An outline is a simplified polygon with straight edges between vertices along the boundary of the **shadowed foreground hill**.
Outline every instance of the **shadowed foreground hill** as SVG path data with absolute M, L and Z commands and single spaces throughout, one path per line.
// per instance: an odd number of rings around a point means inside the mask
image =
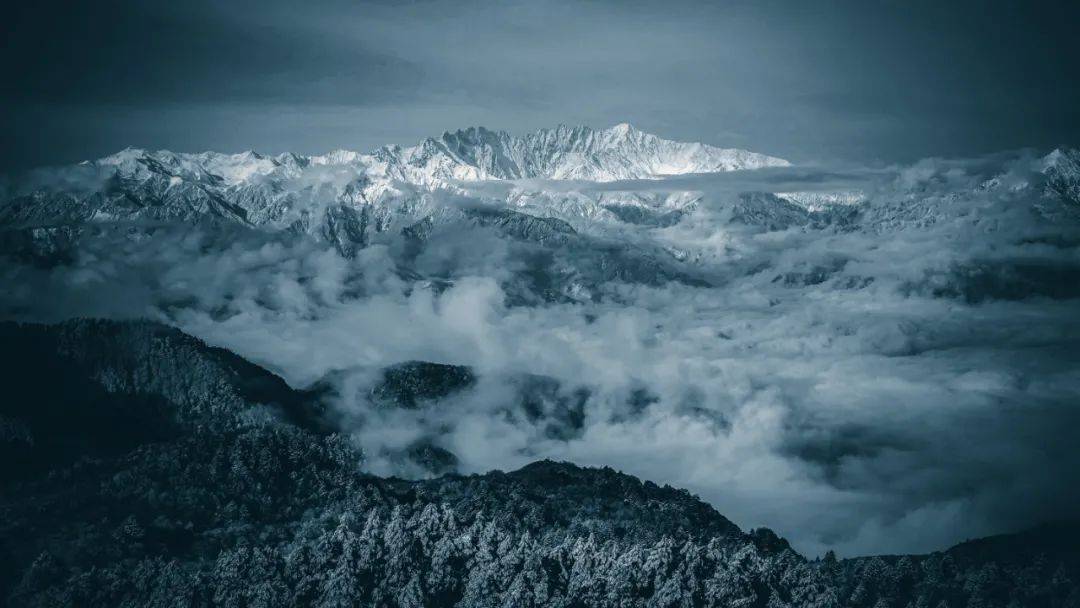
M 324 422 L 318 394 L 294 390 L 269 372 L 166 326 L 143 322 L 76 321 L 54 326 L 0 324 L 0 377 L 8 397 L 0 402 L 0 447 L 5 462 L 0 490 L 0 590 L 11 606 L 800 606 L 841 607 L 1080 606 L 1077 527 L 1059 526 L 971 542 L 931 555 L 806 561 L 768 529 L 746 533 L 687 492 L 644 482 L 618 472 L 543 461 L 513 472 L 412 481 L 378 478 L 360 473 L 363 451 Z

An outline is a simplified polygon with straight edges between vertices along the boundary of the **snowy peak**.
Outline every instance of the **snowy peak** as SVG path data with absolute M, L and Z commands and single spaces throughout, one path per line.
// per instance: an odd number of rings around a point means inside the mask
M 1080 150 L 1068 148 L 1058 148 L 1043 158 L 1041 170 L 1046 175 L 1048 188 L 1063 199 L 1075 205 L 1080 205 Z
M 707 173 L 790 165 L 785 160 L 743 150 L 718 148 L 699 143 L 674 142 L 639 130 L 626 122 L 600 131 L 582 126 L 545 128 L 521 137 L 476 126 L 443 134 L 438 138 L 430 138 L 411 148 L 383 148 L 372 155 L 386 163 L 386 176 L 414 183 L 430 183 L 446 180 L 465 180 L 540 178 L 606 182 L 619 180 L 650 179 L 693 173 Z
M 45 172 L 13 187 L 0 209 L 0 226 L 27 228 L 122 220 L 156 222 L 196 219 L 317 233 L 351 251 L 365 242 L 368 221 L 386 229 L 397 215 L 415 220 L 430 211 L 441 190 L 468 193 L 462 182 L 532 179 L 604 182 L 661 178 L 670 175 L 726 171 L 788 165 L 787 161 L 751 152 L 667 140 L 622 123 L 606 129 L 564 125 L 520 135 L 478 127 L 449 131 L 407 147 L 385 146 L 368 153 L 339 149 L 317 157 L 286 153 L 273 156 L 250 151 L 233 154 L 212 152 L 186 153 L 129 148 L 98 160 L 81 163 L 73 174 L 65 168 Z M 516 196 L 518 207 L 529 208 L 544 202 L 539 214 L 593 221 L 611 216 L 598 202 L 582 195 L 570 194 L 556 197 Z
M 287 153 L 272 157 L 249 151 L 236 154 L 207 153 L 187 154 L 130 148 L 88 164 L 115 171 L 121 178 L 144 179 L 157 175 L 202 182 L 217 181 L 227 186 L 242 185 L 264 177 L 291 177 L 308 166 L 343 166 L 375 181 L 395 181 L 422 187 L 438 187 L 454 181 L 505 180 L 531 178 L 607 182 L 619 180 L 652 179 L 691 173 L 709 173 L 790 165 L 785 160 L 743 150 L 719 148 L 699 143 L 674 142 L 639 130 L 625 122 L 607 129 L 561 125 L 520 136 L 476 126 L 447 132 L 410 147 L 386 146 L 367 154 L 348 150 L 336 150 L 323 155 L 307 157 Z
M 635 128 L 626 122 L 607 129 L 595 130 L 584 127 L 569 128 L 561 127 L 550 131 L 542 130 L 531 137 L 542 142 L 554 161 L 551 174 L 544 177 L 601 181 L 612 181 L 622 179 L 651 179 L 693 173 L 710 173 L 790 165 L 786 160 L 744 150 L 719 148 L 700 143 L 689 143 L 667 140 Z
M 206 152 L 192 154 L 176 153 L 166 150 L 152 152 L 135 148 L 128 148 L 122 151 L 87 164 L 103 168 L 113 168 L 118 177 L 129 179 L 142 180 L 163 175 L 174 179 L 204 182 L 218 182 L 225 185 L 236 185 L 253 181 L 257 177 L 270 175 L 285 169 L 297 169 L 307 164 L 307 159 L 286 153 L 274 158 L 250 151 L 233 154 Z

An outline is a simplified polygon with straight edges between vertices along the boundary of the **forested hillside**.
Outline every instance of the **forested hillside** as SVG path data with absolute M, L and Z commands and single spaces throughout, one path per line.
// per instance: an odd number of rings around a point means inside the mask
M 0 401 L 0 447 L 5 462 L 0 493 L 0 589 L 11 606 L 552 606 L 1035 607 L 1080 606 L 1078 528 L 1067 524 L 966 543 L 939 554 L 806 560 L 770 530 L 744 531 L 689 493 L 604 469 L 541 460 L 516 471 L 410 481 L 363 474 L 364 447 L 336 431 L 317 391 L 295 391 L 274 374 L 171 328 L 146 322 L 73 321 L 56 326 L 0 324 L 0 378 L 9 397 Z M 400 369 L 387 372 L 385 382 L 413 380 Z M 387 397 L 414 394 L 384 385 Z

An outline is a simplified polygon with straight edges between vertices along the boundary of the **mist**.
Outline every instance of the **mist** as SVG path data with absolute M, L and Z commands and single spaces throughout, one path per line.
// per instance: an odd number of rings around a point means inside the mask
M 582 221 L 556 245 L 514 238 L 492 226 L 465 220 L 461 210 L 507 194 L 554 188 L 550 182 L 476 183 L 467 195 L 438 194 L 436 205 L 443 219 L 417 248 L 401 231 L 387 231 L 350 259 L 318 239 L 258 229 L 155 227 L 152 239 L 123 230 L 87 230 L 67 262 L 45 265 L 5 257 L 0 309 L 7 318 L 52 321 L 75 316 L 159 319 L 270 368 L 296 387 L 326 386 L 337 425 L 365 448 L 364 469 L 380 475 L 423 476 L 430 474 L 400 458 L 401 450 L 422 440 L 454 454 L 460 473 L 510 470 L 543 457 L 611 467 L 648 479 L 690 489 L 744 528 L 768 525 L 811 556 L 832 549 L 843 555 L 932 551 L 963 540 L 1071 516 L 1080 506 L 1080 464 L 1074 448 L 1080 416 L 1080 321 L 1075 314 L 1080 282 L 1080 225 L 1074 205 L 1045 196 L 1034 153 L 860 167 L 851 164 L 562 187 L 577 193 L 583 206 L 629 190 L 691 202 L 672 225 L 622 225 L 626 255 L 662 258 L 660 280 L 597 275 L 593 264 L 614 234 Z M 383 367 L 415 360 L 471 367 L 478 383 L 430 407 L 386 409 L 373 402 L 371 390 Z M 863 202 L 785 225 L 753 220 L 747 191 L 857 191 Z M 582 399 L 579 412 L 529 417 L 515 409 L 515 392 L 525 376 L 551 378 L 561 395 Z M 570 296 L 546 299 L 531 293 L 539 272 Z

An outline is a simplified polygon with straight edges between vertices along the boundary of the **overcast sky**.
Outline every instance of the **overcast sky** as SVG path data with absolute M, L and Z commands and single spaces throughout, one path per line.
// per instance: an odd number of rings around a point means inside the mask
M 2 64 L 8 84 L 0 90 L 0 168 L 10 170 L 100 156 L 128 146 L 181 150 L 321 152 L 336 148 L 367 149 L 386 143 L 407 143 L 448 130 L 476 124 L 519 132 L 560 123 L 605 126 L 624 121 L 664 136 L 751 149 L 802 161 L 900 161 L 935 155 L 969 155 L 1028 146 L 1039 148 L 1080 142 L 1080 54 L 1073 35 L 1080 10 L 1076 2 L 877 1 L 583 2 L 550 1 L 500 2 L 170 2 L 110 0 L 96 3 L 40 2 L 12 9 L 3 21 Z

